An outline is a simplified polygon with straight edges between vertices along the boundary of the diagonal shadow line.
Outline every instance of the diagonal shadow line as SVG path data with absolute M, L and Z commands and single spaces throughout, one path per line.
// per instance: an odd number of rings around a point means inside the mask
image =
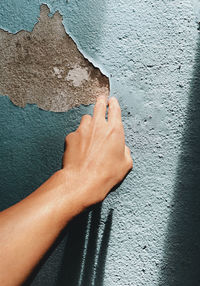
M 181 150 L 177 171 L 176 180 L 174 188 L 174 194 L 168 226 L 168 232 L 165 243 L 162 267 L 160 273 L 160 286 L 164 285 L 171 286 L 200 286 L 200 36 L 197 43 L 197 48 L 193 73 L 190 89 L 190 96 L 187 110 L 187 114 L 184 133 L 182 141 Z
M 77 286 L 79 285 L 81 269 L 82 266 L 84 249 L 86 233 L 88 221 L 88 212 L 87 212 L 80 215 L 73 220 L 70 224 L 68 230 L 68 237 L 66 245 L 63 256 L 63 260 L 61 266 L 61 268 L 56 285 L 61 286 L 68 285 L 73 286 Z
M 85 240 L 88 221 L 88 212 L 81 215 L 72 222 L 68 234 L 68 238 L 65 249 L 64 253 L 64 257 L 58 281 L 57 281 L 56 285 L 61 286 L 67 285 L 72 286 L 88 286 L 95 285 L 102 286 L 103 282 L 108 243 L 109 243 L 110 234 L 112 222 L 112 218 L 113 210 L 110 211 L 108 217 L 106 221 L 97 262 L 97 267 L 96 274 L 94 271 L 95 267 L 95 260 L 97 252 L 97 243 L 99 231 L 99 227 L 101 216 L 101 212 L 102 204 L 99 204 L 94 207 L 90 208 L 89 211 L 93 210 L 92 211 L 90 227 L 88 240 L 87 244 L 85 258 L 84 255 Z M 83 273 L 81 280 L 81 272 Z
M 92 285 L 93 278 L 94 274 L 94 270 L 95 260 L 97 249 L 97 243 L 98 237 L 99 227 L 101 216 L 101 210 L 102 204 L 98 204 L 95 208 L 92 213 L 91 220 L 89 235 L 88 240 L 84 266 L 83 270 L 83 274 L 81 284 L 82 286 L 86 286 Z
M 105 269 L 105 265 L 107 256 L 108 246 L 110 238 L 110 234 L 112 225 L 113 211 L 113 209 L 111 209 L 109 213 L 106 221 L 102 239 L 98 257 L 95 276 L 94 283 L 95 286 L 103 286 L 104 275 Z

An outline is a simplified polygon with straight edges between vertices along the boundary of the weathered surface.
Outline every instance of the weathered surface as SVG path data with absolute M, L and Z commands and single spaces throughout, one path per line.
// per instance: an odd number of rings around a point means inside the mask
M 74 40 L 83 54 L 98 66 L 110 74 L 111 94 L 117 96 L 121 105 L 127 145 L 131 148 L 134 161 L 134 168 L 117 190 L 109 195 L 104 202 L 101 213 L 94 211 L 87 228 L 87 220 L 82 213 L 80 223 L 73 222 L 68 232 L 70 243 L 62 243 L 57 246 L 42 266 L 33 281 L 28 285 L 35 286 L 156 286 L 199 286 L 200 276 L 199 266 L 200 248 L 200 214 L 199 210 L 200 202 L 200 147 L 200 46 L 199 37 L 200 5 L 199 0 L 165 0 L 161 1 L 149 0 L 70 0 L 68 5 L 64 0 L 45 0 L 53 14 L 58 9 L 63 17 L 63 23 L 68 33 Z M 24 108 L 15 107 L 6 96 L 0 96 L 0 118 L 1 122 L 0 135 L 0 206 L 4 208 L 26 196 L 56 170 L 60 168 L 65 134 L 75 129 L 84 113 L 92 113 L 92 106 L 80 106 L 65 113 L 58 113 L 41 110 L 34 105 L 28 105 Z M 12 0 L 0 0 L 0 27 L 14 33 L 22 29 L 31 30 L 37 20 L 35 14 L 39 9 L 39 4 L 44 1 L 15 0 L 15 7 Z M 114 209 L 113 213 L 111 231 L 106 223 L 110 209 Z M 21 15 L 16 7 L 21 8 Z
M 62 21 L 62 17 L 57 11 L 51 18 L 48 15 L 50 11 L 46 5 L 42 5 L 40 17 L 32 32 L 21 31 L 14 35 L 1 29 L 0 30 L 0 93 L 4 95 L 8 95 L 14 104 L 23 107 L 28 103 L 35 103 L 42 109 L 54 111 L 66 111 L 71 108 L 78 105 L 83 104 L 87 105 L 95 102 L 96 97 L 101 94 L 109 95 L 109 81 L 107 77 L 101 73 L 99 69 L 94 67 L 79 51 L 76 45 L 73 41 L 66 33 Z

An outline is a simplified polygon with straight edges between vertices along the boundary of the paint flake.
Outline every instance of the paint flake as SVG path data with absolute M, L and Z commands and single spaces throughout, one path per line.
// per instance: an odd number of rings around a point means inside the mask
M 76 45 L 66 32 L 62 23 L 62 16 L 57 12 L 51 17 L 48 16 L 50 11 L 46 5 L 41 5 L 41 11 L 39 20 L 32 32 L 25 31 L 21 31 L 16 34 L 12 34 L 0 29 L 0 94 L 8 95 L 14 104 L 23 107 L 28 103 L 34 103 L 44 110 L 59 111 L 65 111 L 81 104 L 87 105 L 95 102 L 97 96 L 101 94 L 109 95 L 109 80 L 100 70 L 92 65 L 79 51 Z

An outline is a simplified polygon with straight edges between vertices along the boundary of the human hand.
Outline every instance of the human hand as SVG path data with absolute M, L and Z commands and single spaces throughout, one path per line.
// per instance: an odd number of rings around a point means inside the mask
M 77 200 L 81 203 L 83 208 L 102 201 L 113 187 L 122 180 L 132 167 L 133 163 L 129 149 L 125 144 L 124 130 L 121 118 L 121 110 L 118 102 L 115 97 L 111 97 L 108 103 L 108 120 L 105 119 L 107 104 L 107 98 L 103 96 L 98 97 L 98 98 L 94 108 L 93 117 L 89 115 L 84 115 L 81 120 L 80 125 L 76 131 L 66 136 L 66 150 L 63 159 L 63 170 L 66 176 L 67 188 L 65 188 L 69 191 L 69 185 L 72 186 L 72 192 L 75 192 Z
M 108 120 L 105 119 L 107 104 L 107 99 L 101 95 L 97 100 L 94 110 L 93 117 L 86 115 L 82 117 L 80 125 L 76 131 L 66 136 L 66 150 L 64 153 L 62 170 L 58 171 L 54 174 L 36 190 L 20 202 L 5 210 L 0 215 L 0 246 L 1 257 L 0 262 L 0 285 L 22 285 L 22 284 L 58 236 L 62 230 L 71 219 L 86 208 L 103 200 L 111 189 L 114 186 L 121 181 L 132 167 L 132 161 L 129 149 L 125 144 L 124 132 L 121 117 L 121 111 L 117 100 L 113 96 L 109 101 L 108 116 Z

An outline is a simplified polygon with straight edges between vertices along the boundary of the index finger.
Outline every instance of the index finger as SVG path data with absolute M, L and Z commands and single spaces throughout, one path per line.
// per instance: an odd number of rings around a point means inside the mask
M 118 101 L 115 97 L 111 97 L 109 100 L 108 105 L 109 105 L 108 110 L 108 122 L 113 123 L 119 122 L 122 123 L 121 114 L 121 109 Z
M 96 119 L 103 119 L 105 120 L 106 111 L 107 107 L 107 100 L 106 96 L 102 95 L 98 97 L 96 103 L 94 107 L 93 118 Z

